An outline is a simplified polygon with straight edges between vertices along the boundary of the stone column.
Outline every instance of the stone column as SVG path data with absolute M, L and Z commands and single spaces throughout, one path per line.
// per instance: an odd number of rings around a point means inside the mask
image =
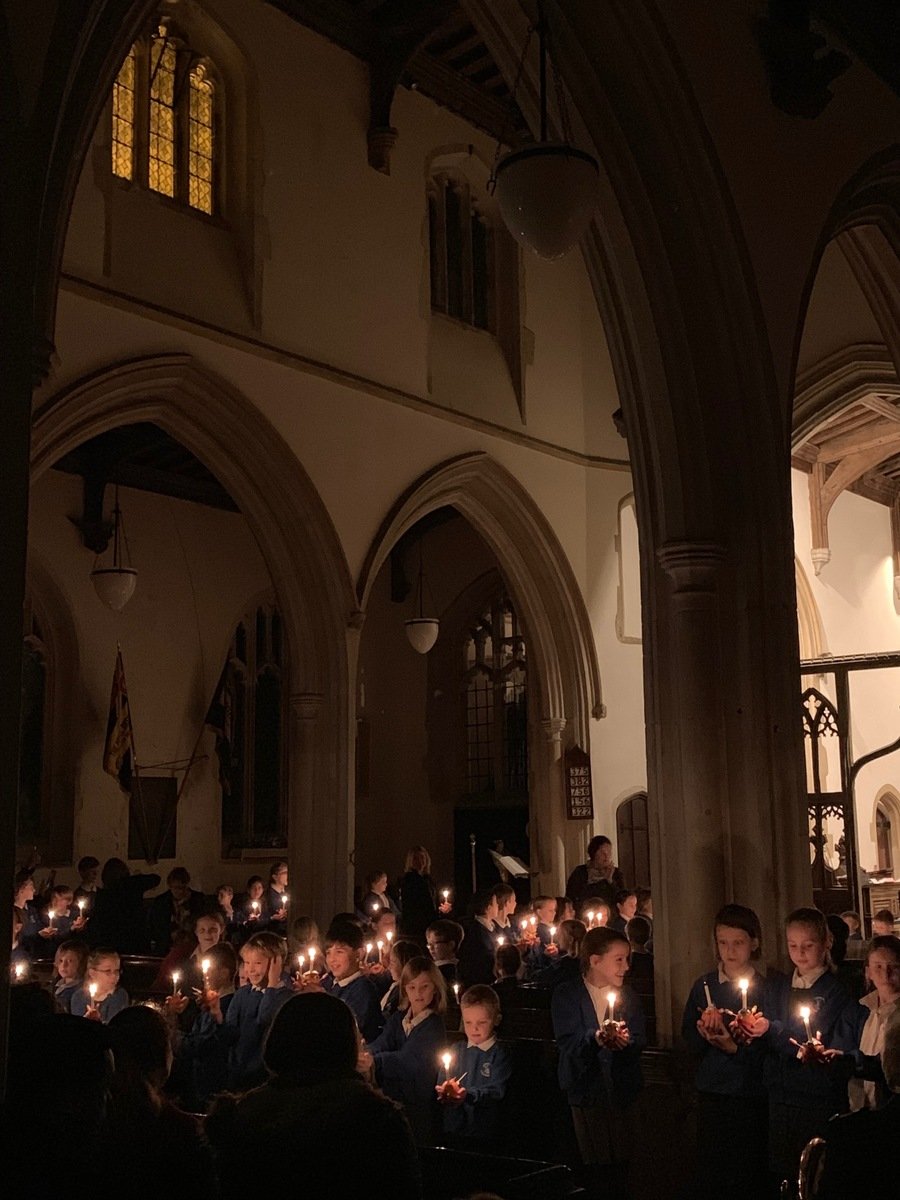
M 546 718 L 540 722 L 544 737 L 542 748 L 542 768 L 545 774 L 543 795 L 534 798 L 531 812 L 542 815 L 536 835 L 532 832 L 532 870 L 538 870 L 536 883 L 541 893 L 560 894 L 565 881 L 566 857 L 568 853 L 563 772 L 563 735 L 568 723 L 565 717 Z
M 324 697 L 317 693 L 295 693 L 290 696 L 288 851 L 291 909 L 293 915 L 319 915 L 325 891 L 330 891 L 335 865 L 328 824 L 317 805 L 316 736 L 320 712 Z

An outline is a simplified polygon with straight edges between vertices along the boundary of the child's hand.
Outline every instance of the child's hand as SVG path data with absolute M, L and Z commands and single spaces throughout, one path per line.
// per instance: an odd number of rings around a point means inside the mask
M 207 999 L 207 1010 L 217 1024 L 222 1024 L 224 1020 L 224 1015 L 221 1008 L 219 993 L 214 990 L 211 990 L 206 993 Z
M 761 1013 L 752 1012 L 742 1014 L 730 1023 L 729 1030 L 736 1042 L 745 1045 L 768 1032 L 769 1022 Z
M 435 1089 L 438 1102 L 452 1107 L 456 1107 L 464 1103 L 467 1093 L 465 1088 L 456 1079 L 451 1078 L 437 1085 Z
M 550 957 L 556 957 L 559 953 L 559 947 L 554 941 L 544 946 L 544 953 Z
M 187 1008 L 189 1001 L 188 997 L 180 992 L 174 995 L 168 995 L 165 999 L 164 1004 L 167 1015 L 169 1013 L 179 1017 Z
M 58 935 L 58 931 L 55 929 L 48 926 L 43 928 L 38 931 L 38 936 L 48 940 Z
M 88 919 L 83 913 L 71 924 L 71 931 L 84 929 Z
M 443 915 L 449 914 L 452 910 L 452 905 L 448 900 L 444 900 L 438 907 L 438 911 Z
M 705 1038 L 708 1034 L 717 1035 L 725 1033 L 726 1031 L 721 1012 L 716 1006 L 710 1006 L 703 1010 L 697 1023 L 698 1030 Z
M 282 922 L 287 920 L 287 910 L 282 906 L 281 908 L 273 913 L 270 919 L 273 921 Z
M 374 1060 L 373 1056 L 363 1043 L 359 1048 L 356 1068 L 357 1072 L 365 1078 L 370 1080 L 373 1076 L 374 1070 Z
M 626 1048 L 630 1042 L 630 1033 L 625 1022 L 605 1021 L 601 1027 L 597 1030 L 595 1036 L 599 1045 L 611 1050 L 620 1050 Z
M 94 1004 L 89 1004 L 85 1011 L 84 1016 L 86 1019 L 98 1022 L 102 1022 L 102 1018 L 98 1007 Z
M 267 987 L 276 988 L 281 986 L 284 963 L 284 955 L 274 955 L 269 962 Z
M 724 1031 L 721 1033 L 701 1032 L 710 1045 L 724 1052 L 730 1054 L 736 1053 L 738 1048 L 737 1043 L 730 1033 Z

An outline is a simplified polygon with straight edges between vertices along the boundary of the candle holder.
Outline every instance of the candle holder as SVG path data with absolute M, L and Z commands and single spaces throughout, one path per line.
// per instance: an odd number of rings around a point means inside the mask
M 600 1026 L 597 1032 L 597 1039 L 600 1044 L 608 1048 L 613 1047 L 622 1036 L 628 1036 L 628 1028 L 626 1022 L 609 1018 L 606 1018 Z
M 752 1008 L 742 1008 L 736 1013 L 731 1010 L 723 1010 L 723 1013 L 731 1018 L 727 1025 L 728 1031 L 736 1042 L 747 1044 L 768 1028 L 768 1022 L 763 1013 L 755 1004 Z M 763 1030 L 758 1029 L 761 1022 L 766 1022 Z

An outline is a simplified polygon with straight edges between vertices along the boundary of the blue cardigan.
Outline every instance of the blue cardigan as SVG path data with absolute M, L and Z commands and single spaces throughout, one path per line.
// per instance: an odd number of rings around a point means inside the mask
M 442 1015 L 433 1012 L 406 1034 L 402 1022 L 405 1014 L 398 1011 L 389 1018 L 383 1031 L 369 1047 L 374 1059 L 376 1075 L 379 1084 L 388 1096 L 406 1105 L 427 1104 L 433 1106 L 436 1102 L 435 1087 L 438 1081 L 439 1055 L 446 1047 L 447 1040 Z
M 130 1000 L 126 991 L 118 986 L 114 991 L 98 1003 L 98 1007 L 102 1023 L 107 1024 L 116 1015 L 129 1006 Z M 70 1004 L 70 1011 L 73 1015 L 81 1017 L 85 1015 L 90 999 L 88 989 L 83 986 L 72 994 Z
M 343 987 L 330 975 L 326 975 L 322 980 L 323 989 L 342 1000 L 353 1012 L 364 1039 L 368 1042 L 373 1041 L 378 1035 L 383 1023 L 379 994 L 374 984 L 367 976 L 362 975 Z
M 595 1036 L 600 1024 L 583 978 L 559 985 L 552 993 L 551 1014 L 559 1057 L 559 1082 L 572 1106 L 626 1106 L 635 1100 L 643 1086 L 639 1055 L 647 1043 L 644 1016 L 639 998 L 626 986 L 619 991 L 616 1009 L 618 1018 L 626 1021 L 630 1034 L 630 1045 L 622 1050 L 611 1050 L 598 1044 Z
M 696 980 L 688 997 L 683 1015 L 682 1035 L 688 1047 L 698 1060 L 695 1080 L 698 1091 L 719 1095 L 761 1098 L 766 1094 L 763 1076 L 766 1054 L 764 1039 L 756 1039 L 748 1045 L 738 1044 L 737 1054 L 730 1054 L 711 1045 L 701 1036 L 696 1027 L 701 1011 L 706 1008 L 704 983 L 708 986 L 714 1005 L 737 1012 L 741 1004 L 741 994 L 735 982 L 720 983 L 718 970 L 714 969 Z M 771 1019 L 775 982 L 780 976 L 768 978 L 756 974 L 749 976 L 748 1007 L 756 1006 L 766 1018 Z
M 847 1079 L 853 1060 L 842 1061 L 829 1065 L 803 1065 L 797 1058 L 797 1048 L 789 1039 L 802 1043 L 806 1040 L 805 1027 L 798 1013 L 802 1003 L 792 993 L 790 978 L 784 976 L 774 980 L 768 1001 L 770 1029 L 764 1040 L 768 1053 L 763 1076 L 772 1100 L 794 1107 L 829 1107 L 835 1112 L 846 1111 L 848 1106 Z M 848 1055 L 857 1050 L 867 1011 L 849 995 L 835 975 L 826 971 L 805 994 L 803 1000 L 811 1009 L 810 1025 L 813 1036 L 820 1030 L 824 1045 Z
M 261 1084 L 266 1078 L 262 1055 L 265 1036 L 280 1008 L 294 994 L 287 987 L 258 989 L 246 984 L 236 990 L 227 1011 L 223 1024 L 218 1027 L 218 1036 L 229 1049 L 228 1062 L 228 1086 L 239 1090 Z
M 450 1068 L 450 1076 L 458 1079 L 464 1075 L 461 1086 L 466 1089 L 466 1098 L 461 1106 L 442 1105 L 444 1130 L 459 1137 L 486 1139 L 495 1135 L 499 1116 L 499 1103 L 504 1098 L 512 1070 L 509 1051 L 497 1040 L 486 1052 L 461 1040 L 452 1047 L 453 1061 Z M 442 1069 L 439 1078 L 443 1079 Z

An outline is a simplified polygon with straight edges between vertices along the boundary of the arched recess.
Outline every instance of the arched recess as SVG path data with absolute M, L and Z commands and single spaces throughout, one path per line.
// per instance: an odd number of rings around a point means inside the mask
M 806 573 L 799 559 L 795 557 L 797 607 L 800 655 L 802 660 L 816 659 L 826 656 L 829 652 L 827 646 L 827 638 L 819 609 Z
M 75 799 L 75 784 L 78 749 L 73 740 L 71 714 L 85 702 L 81 692 L 78 638 L 67 601 L 39 556 L 31 552 L 27 563 L 25 619 L 27 641 L 30 626 L 38 626 L 46 657 L 43 733 L 42 792 L 42 836 L 37 837 L 36 844 L 45 865 L 56 865 L 71 861 Z M 20 859 L 27 859 L 33 848 L 33 838 L 29 845 L 20 847 Z
M 871 818 L 871 836 L 876 849 L 876 866 L 890 871 L 895 877 L 897 868 L 900 864 L 900 795 L 894 787 L 885 784 L 878 792 L 873 803 Z M 882 851 L 879 839 L 879 809 L 885 816 L 889 825 L 889 861 L 882 863 Z
M 356 587 L 360 609 L 365 610 L 371 588 L 392 547 L 411 527 L 433 510 L 449 505 L 463 515 L 491 549 L 529 638 L 529 703 L 546 737 L 544 761 L 531 763 L 532 867 L 539 871 L 541 888 L 562 887 L 567 857 L 574 863 L 581 860 L 584 834 L 582 823 L 565 821 L 561 757 L 566 747 L 577 744 L 588 749 L 590 720 L 604 715 L 599 667 L 594 640 L 584 600 L 570 564 L 551 526 L 521 484 L 483 451 L 454 458 L 425 474 L 408 489 L 384 520 L 368 552 Z
M 216 475 L 243 513 L 265 559 L 283 616 L 291 682 L 290 708 L 289 857 L 293 875 L 292 892 L 311 912 L 341 910 L 352 893 L 349 853 L 353 835 L 350 784 L 348 629 L 356 608 L 348 567 L 325 506 L 296 457 L 260 412 L 233 387 L 182 353 L 125 361 L 76 382 L 54 396 L 36 412 L 32 443 L 32 480 L 38 479 L 55 461 L 85 441 L 119 425 L 146 421 L 158 424 L 191 451 Z M 198 699 L 198 708 L 208 701 L 208 695 Z

